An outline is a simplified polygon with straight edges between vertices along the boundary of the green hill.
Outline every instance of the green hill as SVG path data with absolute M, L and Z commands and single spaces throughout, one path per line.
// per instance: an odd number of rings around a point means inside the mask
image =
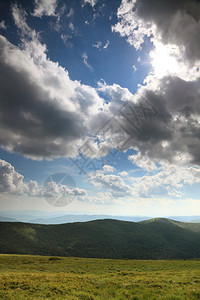
M 145 259 L 177 259 L 200 258 L 200 224 L 178 222 L 167 219 L 153 219 L 137 223 L 105 219 L 107 220 L 99 220 L 82 223 L 72 223 L 57 225 L 44 225 L 24 223 L 20 223 L 0 222 L 0 228 L 1 232 L 0 239 L 0 253 L 31 254 L 81 257 L 112 258 Z

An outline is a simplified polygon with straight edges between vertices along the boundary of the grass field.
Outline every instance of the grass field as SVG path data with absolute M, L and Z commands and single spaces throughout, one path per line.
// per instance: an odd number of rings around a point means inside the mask
M 68 258 L 41 256 L 17 255 L 0 255 L 0 299 L 157 299 L 200 299 L 200 260 L 155 261 L 139 260 L 117 260 L 77 258 Z

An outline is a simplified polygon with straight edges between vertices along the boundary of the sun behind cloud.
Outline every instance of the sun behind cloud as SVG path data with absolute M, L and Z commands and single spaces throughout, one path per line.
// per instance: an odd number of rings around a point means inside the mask
M 157 77 L 161 78 L 167 75 L 169 75 L 176 74 L 179 70 L 179 65 L 177 59 L 178 53 L 179 55 L 179 49 L 175 46 L 169 46 L 171 47 L 161 44 L 163 43 L 157 43 L 154 50 L 150 53 L 151 62 L 154 72 Z

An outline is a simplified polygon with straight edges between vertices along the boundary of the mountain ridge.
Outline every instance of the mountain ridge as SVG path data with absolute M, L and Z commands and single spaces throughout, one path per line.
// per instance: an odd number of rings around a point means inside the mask
M 1 232 L 0 241 L 0 253 L 17 254 L 53 255 L 58 256 L 90 257 L 99 258 L 156 259 L 179 259 L 200 258 L 200 223 L 187 223 L 179 222 L 163 218 L 156 218 L 147 221 L 135 222 L 120 221 L 111 219 L 97 220 L 86 222 L 82 222 L 52 225 L 47 225 L 18 222 L 0 222 L 0 228 Z

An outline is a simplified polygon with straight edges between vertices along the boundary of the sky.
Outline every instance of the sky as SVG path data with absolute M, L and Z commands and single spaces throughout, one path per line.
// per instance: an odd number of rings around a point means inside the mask
M 60 0 L 1 0 L 0 5 L 0 211 L 15 210 L 37 210 L 53 212 L 121 215 L 164 216 L 200 215 L 200 2 L 196 0 L 75 0 L 68 1 Z

